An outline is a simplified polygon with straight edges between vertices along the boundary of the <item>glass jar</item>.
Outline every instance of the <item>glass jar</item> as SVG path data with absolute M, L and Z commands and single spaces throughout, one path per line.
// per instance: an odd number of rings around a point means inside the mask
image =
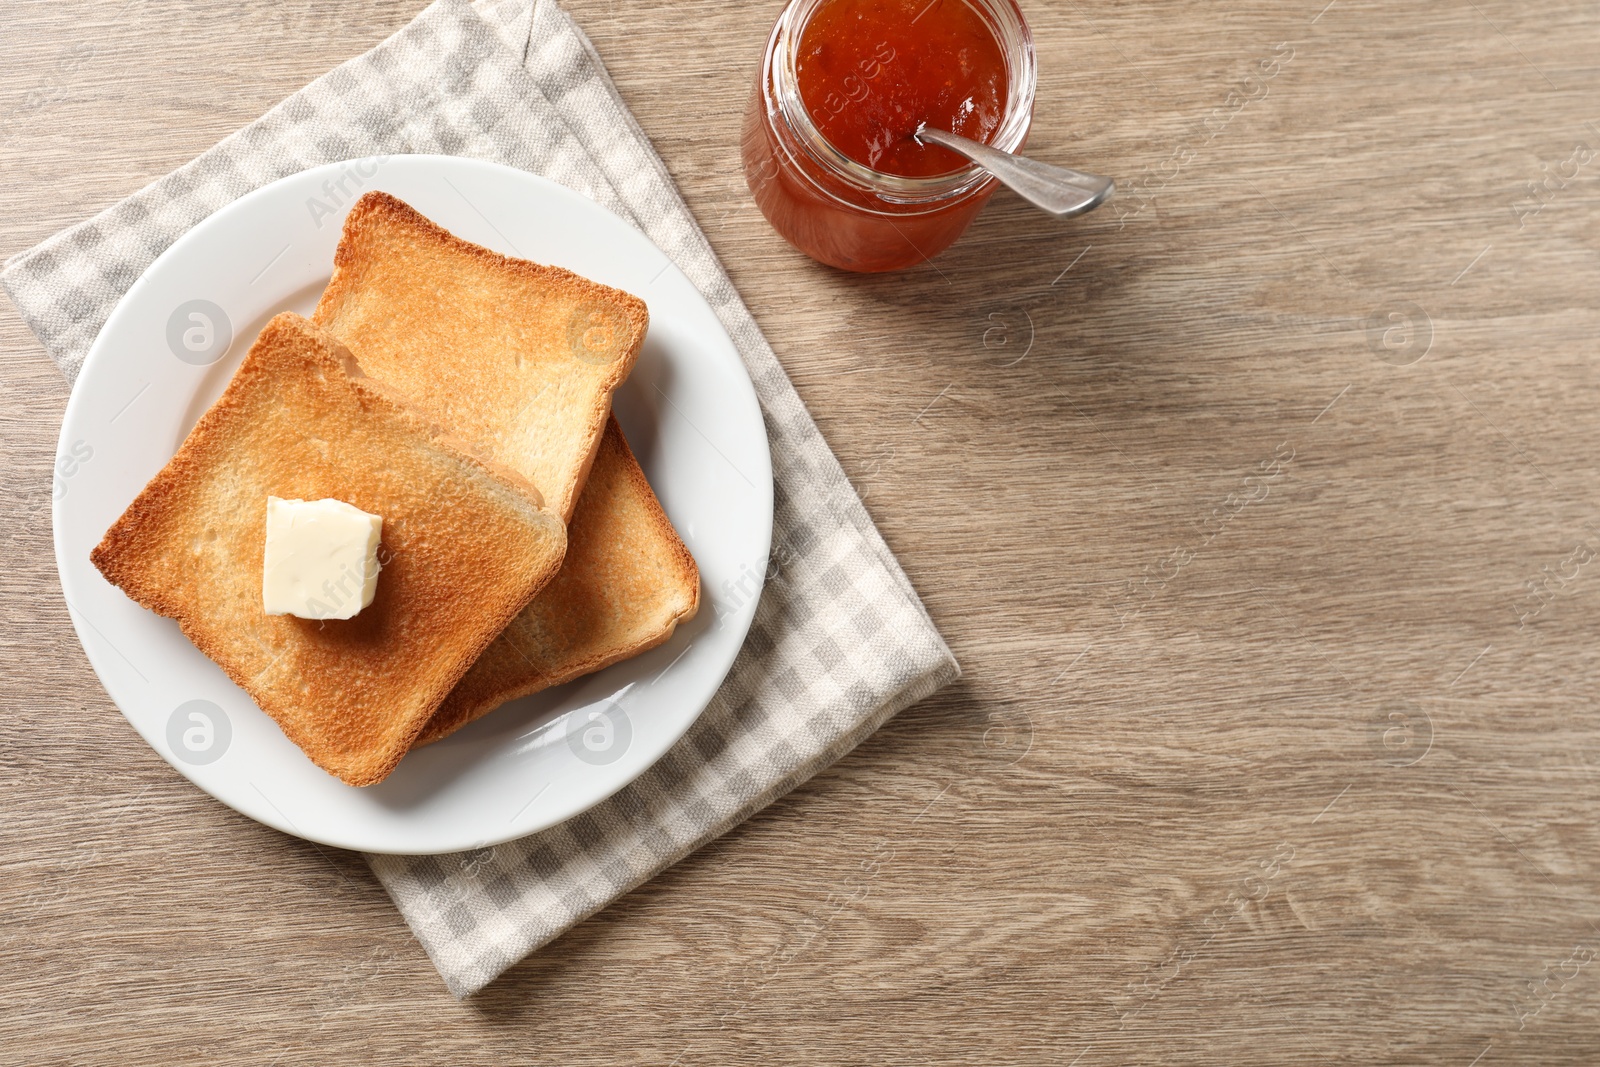
M 929 177 L 904 177 L 875 170 L 848 157 L 821 135 L 799 91 L 796 61 L 803 33 L 815 12 L 831 0 L 792 0 L 775 22 L 743 126 L 742 153 L 747 182 L 759 208 L 779 233 L 798 249 L 821 262 L 850 271 L 877 272 L 913 266 L 944 250 L 962 235 L 999 184 L 976 164 Z M 989 143 L 1015 153 L 1024 147 L 1031 123 L 1036 75 L 1032 37 L 1014 0 L 942 0 L 967 4 L 992 31 L 1006 62 L 1007 97 L 1004 114 Z

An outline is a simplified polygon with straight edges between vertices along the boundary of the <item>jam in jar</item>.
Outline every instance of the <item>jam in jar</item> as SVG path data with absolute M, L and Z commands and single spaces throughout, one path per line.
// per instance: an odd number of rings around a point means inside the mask
M 923 125 L 941 128 L 1012 152 L 1023 148 L 1031 118 L 1035 73 L 1031 36 L 1013 0 L 792 0 L 774 27 L 745 122 L 742 156 L 748 183 L 759 207 L 782 236 L 814 259 L 852 271 L 885 271 L 913 265 L 942 251 L 960 236 L 996 188 L 995 180 L 960 156 L 914 138 Z

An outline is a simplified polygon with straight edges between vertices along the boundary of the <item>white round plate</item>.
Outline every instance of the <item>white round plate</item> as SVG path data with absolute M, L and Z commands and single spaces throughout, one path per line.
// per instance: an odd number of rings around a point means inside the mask
M 609 797 L 655 762 L 695 721 L 726 675 L 753 619 L 770 544 L 773 487 L 767 437 L 750 379 L 728 335 L 698 291 L 641 232 L 578 193 L 516 169 L 453 157 L 395 155 L 310 169 L 253 192 L 206 219 L 164 253 L 122 299 L 90 351 L 67 408 L 55 468 L 54 541 L 63 588 L 79 638 L 108 693 L 143 739 L 200 788 L 250 818 L 297 836 L 339 847 L 389 853 L 441 853 L 495 844 L 552 826 Z M 662 647 L 576 682 L 508 704 L 451 737 L 407 756 L 387 781 L 358 790 L 319 770 L 172 622 L 143 609 L 100 576 L 88 553 L 219 395 L 266 320 L 285 309 L 309 314 L 328 279 L 344 215 L 361 192 L 390 191 L 460 237 L 507 254 L 564 267 L 646 299 L 651 327 L 635 371 L 615 396 L 614 409 L 650 482 L 700 568 L 703 595 L 698 615 Z

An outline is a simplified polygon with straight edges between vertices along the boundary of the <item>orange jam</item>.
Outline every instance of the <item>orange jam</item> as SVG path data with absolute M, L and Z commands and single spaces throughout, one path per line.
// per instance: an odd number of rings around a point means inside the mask
M 904 177 L 926 177 L 960 169 L 966 161 L 942 147 L 919 144 L 912 135 L 924 124 L 986 143 L 998 129 L 1004 116 L 1007 96 L 1007 63 L 992 30 L 964 0 L 826 0 L 814 13 L 801 36 L 796 65 L 801 99 L 822 136 L 851 159 L 875 170 Z
M 937 127 L 1014 152 L 1024 147 L 1031 117 L 1035 76 L 1032 40 L 1015 0 L 791 0 L 773 30 L 745 124 L 742 149 L 747 181 L 762 212 L 784 238 L 814 259 L 852 271 L 885 271 L 915 265 L 943 250 L 960 237 L 997 186 L 993 178 L 952 152 L 914 139 L 921 126 Z

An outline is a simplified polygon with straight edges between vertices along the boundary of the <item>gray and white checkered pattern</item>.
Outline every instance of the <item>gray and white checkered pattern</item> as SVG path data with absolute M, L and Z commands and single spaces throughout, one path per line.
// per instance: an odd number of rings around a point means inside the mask
M 894 714 L 955 678 L 957 666 L 647 140 L 621 101 L 590 42 L 552 0 L 439 0 L 384 44 L 328 73 L 188 164 L 97 216 L 6 262 L 0 281 L 67 378 L 74 379 L 92 342 L 117 301 L 160 253 L 197 222 L 248 191 L 309 166 L 373 154 L 444 153 L 487 159 L 538 173 L 592 197 L 648 234 L 702 291 L 735 341 L 754 381 L 771 440 L 775 485 L 774 551 L 786 564 L 766 586 L 752 630 L 724 686 L 686 737 L 627 789 L 563 825 L 493 849 L 451 856 L 367 857 L 455 995 L 469 996 L 523 956 L 727 830 L 842 756 Z

